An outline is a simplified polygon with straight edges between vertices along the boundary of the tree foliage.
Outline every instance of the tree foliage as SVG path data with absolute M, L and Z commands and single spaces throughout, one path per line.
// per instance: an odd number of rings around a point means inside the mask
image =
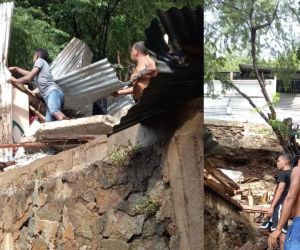
M 28 8 L 19 7 L 15 9 L 14 14 L 13 25 L 12 29 L 10 49 L 9 54 L 9 65 L 19 65 L 26 68 L 30 68 L 32 65 L 32 60 L 33 52 L 38 48 L 46 48 L 49 52 L 50 58 L 54 58 L 59 52 L 63 47 L 66 42 L 70 39 L 70 35 L 50 25 L 47 21 L 43 20 L 44 16 L 40 9 Z
M 279 95 L 269 96 L 267 91 L 265 82 L 258 69 L 259 64 L 271 58 L 275 59 L 275 68 L 288 85 L 289 81 L 289 75 L 294 72 L 299 65 L 296 49 L 299 45 L 299 40 L 292 24 L 294 22 L 299 22 L 298 7 L 295 1 L 289 0 L 277 1 L 279 0 L 239 0 L 235 1 L 213 0 L 207 0 L 207 9 L 213 17 L 211 22 L 206 23 L 205 44 L 205 53 L 210 61 L 206 63 L 206 78 L 209 82 L 212 76 L 211 71 L 208 67 L 212 65 L 218 70 L 224 66 L 224 55 L 240 54 L 251 58 L 251 63 L 261 91 L 266 102 L 265 107 L 267 108 L 262 109 L 245 93 L 239 90 L 237 86 L 231 81 L 224 79 L 226 85 L 236 90 L 240 95 L 244 97 L 259 115 L 270 125 L 277 136 L 284 150 L 288 153 L 297 154 L 299 149 L 294 139 L 294 131 L 292 126 L 291 117 L 282 121 L 277 118 L 276 107 L 279 101 Z
M 118 54 L 122 64 L 128 64 L 128 49 L 135 41 L 144 40 L 144 31 L 150 23 L 152 18 L 156 16 L 156 9 L 160 8 L 167 9 L 174 6 L 181 7 L 184 5 L 195 5 L 201 2 L 201 0 L 124 0 L 19 0 L 15 0 L 16 7 L 14 11 L 12 35 L 11 40 L 9 61 L 10 65 L 16 65 L 28 68 L 31 64 L 33 51 L 39 47 L 43 47 L 49 50 L 51 58 L 54 58 L 70 39 L 74 36 L 85 41 L 90 47 L 94 54 L 94 61 L 107 57 L 113 62 L 117 62 Z

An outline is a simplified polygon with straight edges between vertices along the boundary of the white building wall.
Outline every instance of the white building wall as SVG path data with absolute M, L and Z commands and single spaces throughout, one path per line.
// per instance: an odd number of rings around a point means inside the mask
M 214 98 L 206 96 L 204 100 L 204 115 L 205 119 L 215 120 L 236 121 L 256 123 L 266 123 L 253 108 L 246 99 L 241 96 L 234 90 L 226 91 L 226 93 L 222 95 L 222 84 L 218 81 L 214 81 L 214 94 L 218 96 Z M 278 118 L 282 120 L 289 117 L 293 118 L 293 123 L 300 124 L 300 94 L 282 94 L 280 96 L 280 101 L 276 108 Z M 251 97 L 254 103 L 266 113 L 268 110 L 257 80 L 235 80 L 234 83 L 242 91 Z M 267 90 L 270 97 L 276 93 L 276 80 L 269 80 L 267 83 Z M 205 86 L 205 93 L 207 93 L 207 86 Z

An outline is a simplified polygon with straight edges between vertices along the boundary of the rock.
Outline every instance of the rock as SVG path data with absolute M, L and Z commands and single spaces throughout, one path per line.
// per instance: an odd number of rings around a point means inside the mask
M 267 174 L 263 176 L 263 180 L 268 181 L 275 181 L 274 177 L 271 175 Z
M 117 240 L 102 240 L 100 243 L 100 249 L 98 250 L 128 250 L 128 245 L 125 241 Z
M 165 186 L 162 175 L 161 171 L 163 171 L 159 168 L 157 169 L 156 169 L 153 175 L 149 180 L 148 184 L 148 188 L 147 193 L 152 200 L 157 202 L 161 204 L 164 196 L 165 195 L 164 190 L 165 190 Z
M 91 249 L 87 246 L 85 245 L 81 247 L 80 246 L 79 250 L 86 250 Z
M 1 220 L 3 223 L 3 229 L 9 229 L 13 227 L 14 226 L 14 222 L 13 220 L 15 217 L 15 210 L 17 205 L 14 201 L 12 204 L 6 204 L 6 207 L 4 203 L 3 206 L 4 206 L 3 208 L 1 216 L 2 217 Z M 12 207 L 8 206 L 11 205 L 12 205 Z
M 28 249 L 27 241 L 29 230 L 29 228 L 27 227 L 23 227 L 23 228 L 20 232 L 20 236 L 17 240 L 16 242 L 18 245 L 19 249 Z
M 12 235 L 11 233 L 8 233 L 4 235 L 3 240 L 1 245 L 1 249 L 6 250 L 15 250 L 15 246 Z
M 35 235 L 42 234 L 43 234 L 44 238 L 47 245 L 52 245 L 56 240 L 56 236 L 58 231 L 59 223 L 58 221 L 41 220 L 37 220 L 35 224 Z
M 96 202 L 91 202 L 87 204 L 88 209 L 93 212 L 95 212 L 97 204 Z
M 106 215 L 106 221 L 103 234 L 101 234 L 105 237 L 116 238 L 120 237 L 126 240 L 130 240 L 133 236 L 141 234 L 145 217 L 143 216 L 145 215 L 140 215 L 133 217 L 130 216 L 125 213 L 121 212 L 118 212 L 114 213 L 113 211 L 109 211 Z
M 119 209 L 124 211 L 131 216 L 135 216 L 139 214 L 139 213 L 136 208 L 137 208 L 138 204 L 144 200 L 145 200 L 146 197 L 142 194 L 144 193 L 134 193 L 129 196 L 127 201 L 126 202 L 122 202 L 118 207 Z
M 74 203 L 71 210 L 70 208 L 68 212 L 69 214 L 69 219 L 73 226 L 75 230 L 75 235 L 84 237 L 88 239 L 93 239 L 94 237 L 95 222 L 96 222 L 98 218 L 97 214 L 93 213 L 82 203 Z
M 59 191 L 54 193 L 55 195 L 55 200 L 65 200 L 72 196 L 72 189 L 70 188 L 68 183 L 62 182 L 62 180 L 61 179 L 57 179 L 56 184 L 56 190 L 60 190 Z
M 143 238 L 147 238 L 147 237 L 155 235 L 162 236 L 166 230 L 166 226 L 161 222 L 157 222 L 155 218 L 151 218 L 144 223 L 142 236 Z
M 38 238 L 34 240 L 33 243 L 32 250 L 47 250 L 47 247 L 45 243 L 42 239 Z
M 85 193 L 84 194 L 82 198 L 86 201 L 90 203 L 94 202 L 96 201 L 96 197 L 95 192 L 89 191 Z
M 164 238 L 160 237 L 154 237 L 154 238 L 132 241 L 134 242 L 130 245 L 130 249 L 133 250 L 169 250 L 169 247 L 166 245 L 165 240 Z
M 154 215 L 155 215 L 159 208 L 159 204 L 151 199 L 149 195 L 145 195 L 142 193 L 134 193 L 129 196 L 127 202 L 123 202 L 119 204 L 118 209 L 122 211 L 126 211 L 126 213 L 132 216 L 135 216 L 139 214 L 143 214 L 147 216 L 148 217 Z
M 56 202 L 55 203 L 47 204 L 39 210 L 36 214 L 37 217 L 42 220 L 55 221 L 60 221 L 62 217 L 61 213 L 62 209 L 62 205 Z
M 64 241 L 69 241 L 67 240 L 73 241 L 74 239 L 74 228 L 72 224 L 70 223 L 68 223 L 64 229 L 63 232 L 63 237 Z
M 174 216 L 175 218 L 174 211 L 171 210 L 170 207 L 173 207 L 173 202 L 171 196 L 170 190 L 166 190 L 165 195 L 159 210 L 156 214 L 156 219 L 160 221 L 171 218 L 173 220 Z M 175 222 L 175 219 L 174 220 Z
M 107 211 L 108 208 L 111 208 L 116 207 L 119 202 L 121 202 L 122 198 L 122 196 L 116 190 L 110 189 L 108 190 L 101 190 L 96 194 L 96 198 L 99 209 L 99 213 L 101 213 L 101 214 Z

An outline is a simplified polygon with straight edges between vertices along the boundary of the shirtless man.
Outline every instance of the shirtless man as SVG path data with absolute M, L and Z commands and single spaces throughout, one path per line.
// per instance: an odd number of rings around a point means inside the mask
M 136 68 L 131 76 L 130 81 L 133 85 L 133 86 L 123 89 L 118 90 L 118 91 L 112 94 L 115 96 L 132 94 L 135 99 L 139 99 L 142 95 L 144 90 L 149 84 L 151 78 L 157 76 L 158 72 L 155 62 L 148 54 L 148 52 L 143 42 L 140 41 L 134 44 L 131 50 L 131 58 L 136 64 Z
M 288 230 L 285 241 L 284 246 L 285 250 L 300 250 L 300 160 L 298 160 L 298 165 L 292 170 L 291 177 L 291 182 L 289 190 L 284 202 L 280 219 L 274 232 L 270 234 L 268 242 L 269 246 L 269 249 L 276 249 L 277 245 L 277 240 L 280 235 L 284 226 L 290 218 L 293 218 L 293 224 Z

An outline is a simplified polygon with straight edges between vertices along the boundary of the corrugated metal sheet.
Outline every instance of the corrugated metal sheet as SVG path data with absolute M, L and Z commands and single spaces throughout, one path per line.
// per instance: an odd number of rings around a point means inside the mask
M 114 117 L 120 118 L 125 115 L 130 108 L 136 104 L 132 96 L 130 95 L 126 95 L 124 96 L 112 97 L 108 97 L 107 102 L 108 106 L 107 110 L 108 114 Z
M 78 70 L 83 67 L 91 64 L 92 60 L 93 54 L 87 44 L 80 40 L 76 38 L 73 38 L 69 43 L 60 53 L 53 61 L 50 66 L 52 74 L 53 74 L 54 78 L 58 78 L 63 76 L 74 71 Z
M 115 70 L 106 58 L 102 60 L 97 62 L 78 70 L 78 71 L 65 75 L 54 80 L 63 89 L 65 96 L 65 109 L 75 111 L 77 116 L 86 116 L 91 114 L 92 106 L 94 102 L 100 99 L 109 95 L 123 86 L 121 82 L 118 79 Z
M 161 113 L 165 112 L 189 100 L 203 95 L 203 9 L 199 7 L 195 10 L 186 7 L 182 9 L 171 8 L 167 11 L 158 11 L 159 16 L 162 21 L 161 25 L 158 19 L 153 19 L 149 28 L 145 31 L 147 40 L 145 42 L 146 46 L 153 54 L 157 61 L 159 72 L 158 77 L 152 78 L 148 87 L 144 90 L 143 94 L 138 103 L 129 110 L 126 116 L 122 117 L 120 124 L 114 127 L 114 132 L 121 130 Z M 167 32 L 171 45 L 165 43 L 163 29 Z
M 7 62 L 9 44 L 11 25 L 12 14 L 14 5 L 12 2 L 8 2 L 0 4 L 0 118 L 0 143 L 3 142 L 7 143 L 12 141 L 12 86 L 7 82 L 10 78 L 10 74 L 6 66 Z M 12 156 L 12 150 L 8 149 L 2 149 L 0 152 L 0 161 L 6 161 L 11 160 Z

